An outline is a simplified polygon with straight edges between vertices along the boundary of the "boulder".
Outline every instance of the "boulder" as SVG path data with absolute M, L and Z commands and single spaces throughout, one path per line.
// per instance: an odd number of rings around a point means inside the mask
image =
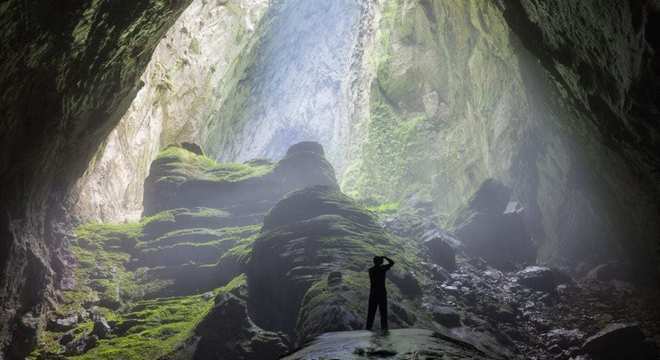
M 470 210 L 478 212 L 489 213 L 501 213 L 505 211 L 511 195 L 511 189 L 501 183 L 500 181 L 491 178 L 483 181 L 478 190 L 473 195 L 469 201 L 468 206 Z
M 246 267 L 251 315 L 257 323 L 266 328 L 281 331 L 293 335 L 296 342 L 302 343 L 323 332 L 359 329 L 364 327 L 369 288 L 368 268 L 376 250 L 388 254 L 398 254 L 401 248 L 394 240 L 375 220 L 371 214 L 333 186 L 314 186 L 291 193 L 274 207 L 265 218 L 261 234 L 254 242 L 251 256 Z M 400 261 L 393 255 L 396 264 L 388 281 L 391 327 L 411 326 L 412 312 L 403 302 L 403 296 L 416 297 L 421 293 L 420 287 L 405 261 Z
M 104 317 L 99 315 L 94 316 L 93 328 L 91 334 L 95 336 L 99 339 L 104 339 L 110 336 L 111 332 L 111 328 L 108 323 Z
M 461 318 L 460 314 L 450 307 L 443 306 L 439 306 L 432 309 L 432 314 L 433 320 L 444 326 L 449 328 L 460 327 L 461 325 Z
M 337 271 L 332 271 L 334 272 L 329 273 L 327 279 L 327 283 L 328 287 L 332 287 L 340 285 L 342 283 L 342 279 L 343 277 L 341 272 Z
M 608 325 L 600 331 L 586 340 L 582 347 L 582 351 L 597 360 L 633 359 L 640 360 L 655 360 L 657 357 L 657 350 L 652 343 L 645 341 L 645 336 L 637 323 L 614 323 Z
M 74 330 L 69 330 L 60 337 L 58 342 L 62 345 L 65 346 L 69 343 L 75 339 L 75 334 Z
M 456 270 L 456 266 L 455 251 L 451 245 L 441 237 L 434 237 L 424 242 L 424 244 L 428 250 L 431 261 L 436 264 L 441 266 L 447 270 L 451 272 Z
M 559 284 L 557 272 L 556 270 L 546 267 L 538 266 L 530 266 L 516 273 L 519 283 L 524 286 L 533 290 L 546 292 L 549 293 L 554 293 L 558 284 Z
M 78 322 L 78 314 L 72 314 L 63 318 L 49 319 L 47 323 L 47 330 L 51 331 L 62 332 L 68 331 L 76 326 Z
M 215 300 L 215 305 L 208 314 L 195 329 L 195 333 L 200 337 L 194 353 L 194 359 L 215 359 L 222 360 L 243 359 L 248 360 L 275 359 L 289 351 L 286 338 L 281 334 L 264 330 L 256 326 L 248 314 L 246 301 L 233 293 L 219 295 Z
M 422 292 L 421 288 L 417 280 L 414 275 L 408 272 L 401 272 L 393 269 L 387 272 L 387 278 L 398 287 L 402 295 L 408 298 L 416 298 L 421 296 Z
M 66 346 L 65 344 L 65 348 L 64 355 L 74 356 L 83 354 L 89 350 L 97 345 L 99 339 L 94 335 L 84 335 L 79 338 L 70 342 Z
M 466 252 L 475 256 L 482 257 L 492 265 L 504 270 L 512 270 L 517 264 L 528 264 L 534 262 L 536 255 L 536 249 L 524 222 L 524 208 L 518 203 L 509 201 L 511 190 L 494 179 L 487 179 L 480 187 L 472 197 L 467 206 L 459 211 L 454 221 L 454 233 L 465 246 Z

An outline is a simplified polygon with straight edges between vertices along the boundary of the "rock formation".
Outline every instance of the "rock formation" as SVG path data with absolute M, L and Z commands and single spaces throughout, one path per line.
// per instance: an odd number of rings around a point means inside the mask
M 66 1 L 6 0 L 0 7 L 1 69 L 0 135 L 0 358 L 24 358 L 33 350 L 48 356 L 117 357 L 117 353 L 150 358 L 188 354 L 203 340 L 188 336 L 222 297 L 252 280 L 242 272 L 254 270 L 252 244 L 283 250 L 273 274 L 294 285 L 300 308 L 284 312 L 270 323 L 248 295 L 245 333 L 279 349 L 282 335 L 295 342 L 328 329 L 330 320 L 352 329 L 364 311 L 357 308 L 364 282 L 353 258 L 333 258 L 350 272 L 329 265 L 311 249 L 301 257 L 307 266 L 281 272 L 298 259 L 276 244 L 302 245 L 277 229 L 287 228 L 307 239 L 317 229 L 370 239 L 355 246 L 360 255 L 397 249 L 407 259 L 390 279 L 397 324 L 423 327 L 467 341 L 484 353 L 568 358 L 582 356 L 581 341 L 612 323 L 639 321 L 644 336 L 658 334 L 653 294 L 642 285 L 657 284 L 659 268 L 658 108 L 659 40 L 657 1 L 467 0 L 379 1 L 358 0 L 324 1 L 291 0 L 165 1 Z M 332 186 L 313 196 L 321 204 L 328 195 L 350 214 L 317 212 L 312 219 L 265 216 L 286 193 L 318 182 Z M 533 260 L 527 248 L 517 261 L 483 250 L 496 243 L 482 231 L 494 218 L 516 233 L 515 243 L 531 238 L 540 251 L 533 257 L 548 270 L 518 273 L 518 267 Z M 470 199 L 489 178 L 511 190 L 505 210 L 471 209 Z M 290 144 L 309 139 L 324 143 L 338 180 L 316 146 L 307 144 L 287 155 Z M 547 273 L 574 275 L 575 282 L 562 278 L 547 286 L 527 285 L 548 280 Z M 163 146 L 184 141 L 199 143 L 202 151 Z M 84 223 L 90 219 L 135 219 L 124 223 Z M 92 331 L 99 316 L 107 320 L 108 331 Z M 214 160 L 241 161 L 268 155 L 274 159 L 220 164 Z M 308 161 L 319 165 L 316 172 L 296 165 Z M 152 160 L 157 159 L 145 187 L 143 181 Z M 244 308 L 229 296 L 228 308 Z M 317 301 L 333 304 L 329 311 Z

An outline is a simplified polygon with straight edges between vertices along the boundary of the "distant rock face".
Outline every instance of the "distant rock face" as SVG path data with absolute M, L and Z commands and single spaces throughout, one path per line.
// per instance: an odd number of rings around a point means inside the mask
M 253 37 L 257 35 L 257 28 L 270 3 L 265 0 L 243 0 L 213 1 L 193 0 L 160 41 L 141 79 L 144 84 L 104 144 L 97 152 L 96 157 L 85 174 L 78 182 L 74 195 L 74 212 L 85 220 L 110 221 L 137 220 L 142 212 L 143 180 L 148 175 L 150 162 L 154 160 L 163 146 L 183 141 L 199 142 L 199 130 L 204 124 L 204 120 L 220 101 L 218 88 L 222 83 L 231 81 L 231 71 L 237 58 L 246 52 Z
M 397 360 L 416 358 L 420 354 L 429 359 L 454 359 L 493 360 L 502 358 L 494 354 L 488 354 L 477 349 L 470 344 L 463 341 L 447 335 L 427 330 L 415 329 L 401 329 L 399 330 L 390 330 L 389 334 L 382 335 L 368 331 L 347 331 L 324 334 L 315 339 L 300 350 L 283 358 L 285 360 L 338 359 L 379 359 L 383 358 Z
M 359 116 L 357 103 L 362 102 L 364 69 L 367 65 L 365 54 L 371 40 L 374 2 L 362 0 L 288 0 L 273 2 L 264 21 L 266 31 L 249 53 L 244 55 L 236 69 L 237 80 L 227 84 L 227 96 L 210 120 L 203 144 L 209 154 L 224 161 L 242 161 L 262 157 L 280 159 L 293 143 L 309 140 L 321 143 L 338 174 L 342 173 L 352 155 L 349 149 L 353 120 Z
M 263 162 L 249 162 L 242 164 L 218 164 L 206 157 L 176 146 L 170 146 L 152 163 L 149 176 L 145 179 L 144 215 L 148 216 L 164 210 L 180 207 L 188 208 L 205 207 L 225 210 L 236 216 L 243 214 L 259 214 L 267 211 L 288 192 L 314 185 L 337 185 L 333 168 L 325 159 L 322 147 L 316 143 L 302 143 L 291 147 L 284 158 L 277 163 Z
M 454 231 L 456 235 L 465 245 L 465 249 L 468 253 L 485 258 L 491 265 L 504 269 L 513 269 L 516 265 L 533 263 L 536 258 L 536 250 L 526 226 L 523 216 L 523 209 L 514 203 L 509 203 L 510 190 L 499 182 L 492 179 L 487 179 L 473 196 L 466 207 L 459 212 L 454 223 Z
M 456 1 L 378 2 L 376 39 L 369 55 L 374 64 L 364 112 L 356 132 L 360 151 L 342 179 L 343 191 L 404 202 L 414 196 L 431 202 L 436 212 L 449 215 L 461 207 L 487 178 L 502 179 L 526 209 L 526 225 L 540 246 L 539 256 L 545 261 L 594 257 L 597 262 L 608 261 L 608 257 L 632 256 L 651 266 L 659 263 L 656 251 L 660 222 L 656 221 L 660 196 L 656 155 L 660 150 L 658 122 L 651 120 L 658 117 L 657 63 L 657 28 L 649 18 L 657 18 L 657 6 L 647 1 L 602 3 L 596 0 L 573 3 L 560 0 L 524 0 L 494 1 L 469 0 Z

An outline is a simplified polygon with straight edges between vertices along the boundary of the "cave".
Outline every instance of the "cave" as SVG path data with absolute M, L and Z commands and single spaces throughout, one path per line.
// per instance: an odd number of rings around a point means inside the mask
M 659 1 L 467 0 L 72 0 L 64 2 L 8 0 L 0 5 L 2 92 L 0 134 L 0 359 L 575 359 L 657 359 L 660 355 L 660 206 L 660 5 Z M 386 275 L 390 331 L 364 331 L 370 294 L 370 269 L 381 255 L 395 262 Z

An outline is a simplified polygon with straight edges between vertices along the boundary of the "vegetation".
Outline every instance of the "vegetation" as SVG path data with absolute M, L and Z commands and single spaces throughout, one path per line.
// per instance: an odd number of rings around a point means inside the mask
M 228 216 L 223 210 L 204 208 L 192 209 L 172 209 L 144 218 L 138 222 L 119 224 L 106 224 L 90 223 L 79 226 L 75 231 L 76 237 L 69 249 L 77 262 L 72 275 L 75 286 L 62 292 L 63 300 L 51 317 L 58 318 L 76 314 L 85 318 L 70 331 L 75 340 L 87 336 L 93 328 L 92 313 L 101 315 L 113 325 L 113 329 L 122 329 L 122 333 L 114 333 L 109 339 L 101 339 L 95 347 L 74 359 L 133 359 L 158 358 L 172 351 L 188 339 L 193 328 L 204 316 L 213 304 L 213 297 L 208 294 L 192 294 L 188 296 L 169 297 L 146 300 L 146 296 L 173 285 L 173 280 L 160 276 L 163 267 L 168 264 L 187 263 L 196 259 L 195 253 L 201 266 L 207 266 L 211 272 L 217 263 L 230 258 L 243 262 L 249 256 L 250 248 L 255 235 L 259 231 L 260 225 L 217 228 L 191 228 L 196 222 L 201 223 Z M 31 356 L 36 357 L 41 353 L 62 353 L 65 349 L 59 341 L 66 331 L 45 330 L 41 332 L 38 349 Z M 245 281 L 245 276 L 239 276 L 223 287 L 213 290 L 213 294 L 231 290 Z M 153 272 L 149 266 L 156 266 L 159 271 Z
M 154 163 L 157 169 L 156 175 L 159 181 L 171 181 L 180 182 L 188 180 L 202 180 L 220 182 L 238 182 L 253 177 L 262 176 L 271 171 L 274 165 L 266 162 L 254 162 L 241 164 L 237 163 L 219 163 L 214 160 L 203 155 L 199 155 L 177 146 L 170 146 L 160 152 Z

